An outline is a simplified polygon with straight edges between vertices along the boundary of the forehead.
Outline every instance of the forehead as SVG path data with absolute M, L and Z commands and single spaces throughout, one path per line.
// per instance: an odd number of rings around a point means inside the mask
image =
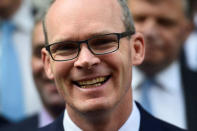
M 138 2 L 142 4 L 145 3 L 149 4 L 153 6 L 169 6 L 172 7 L 170 6 L 176 7 L 182 9 L 184 9 L 184 5 L 183 1 L 185 0 L 129 0 L 129 2 Z
M 32 37 L 32 45 L 35 46 L 40 45 L 44 45 L 44 34 L 43 33 L 42 22 L 37 23 L 34 27 Z
M 74 37 L 77 39 L 82 39 L 87 35 L 103 32 L 115 32 L 113 31 L 119 32 L 124 30 L 124 28 L 122 20 L 122 11 L 120 6 L 117 1 L 118 0 L 57 0 L 52 6 L 49 10 L 49 11 L 46 17 L 46 24 L 49 38 L 49 42 L 54 42 L 60 39 L 66 39 L 66 37 L 71 38 L 69 37 Z
M 169 17 L 185 17 L 185 9 L 184 4 L 182 0 L 129 0 L 129 6 L 131 7 L 132 13 L 137 14 L 144 12 L 150 13 L 157 15 L 165 15 Z

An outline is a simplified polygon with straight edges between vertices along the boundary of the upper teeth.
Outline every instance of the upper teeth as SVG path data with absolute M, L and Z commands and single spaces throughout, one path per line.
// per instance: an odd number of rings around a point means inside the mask
M 81 86 L 86 85 L 90 85 L 102 82 L 107 78 L 105 77 L 98 77 L 91 80 L 83 81 L 81 81 L 77 83 Z

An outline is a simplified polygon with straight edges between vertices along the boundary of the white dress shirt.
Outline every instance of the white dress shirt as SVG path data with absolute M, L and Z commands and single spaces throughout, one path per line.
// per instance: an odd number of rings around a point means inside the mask
M 18 53 L 22 75 L 22 80 L 24 97 L 25 109 L 25 114 L 29 114 L 27 115 L 33 114 L 38 111 L 39 111 L 41 107 L 41 103 L 38 96 L 32 77 L 31 60 L 31 36 L 33 25 L 33 18 L 30 6 L 31 5 L 30 0 L 23 0 L 21 6 L 14 15 L 11 19 L 11 20 L 16 27 L 16 30 L 13 35 L 15 35 L 13 37 L 14 45 L 17 53 Z M 0 31 L 0 37 L 1 35 L 1 29 Z M 0 38 L 1 40 L 1 36 Z
M 182 128 L 186 128 L 185 107 L 184 109 L 185 105 L 184 99 L 181 80 L 180 67 L 179 63 L 175 60 L 169 67 L 158 74 L 154 77 L 156 82 L 162 87 L 157 87 L 157 85 L 153 85 L 150 89 L 149 94 L 150 92 L 149 97 L 152 113 L 152 115 L 163 120 L 173 124 Z M 145 75 L 138 69 L 134 66 L 133 73 L 133 79 L 132 84 L 133 90 L 133 95 L 134 99 L 141 103 L 141 96 L 142 91 L 140 87 L 139 86 L 143 81 L 145 79 Z
M 184 49 L 185 53 L 187 66 L 192 70 L 195 71 L 197 71 L 197 30 L 196 30 L 192 32 L 189 36 L 187 40 L 184 45 Z
M 194 31 L 190 34 L 186 41 L 184 45 L 184 49 L 185 53 L 187 66 L 192 70 L 195 71 L 197 71 L 197 10 L 194 15 L 194 21 L 195 27 Z
M 133 109 L 128 119 L 124 124 L 119 130 L 120 131 L 139 131 L 140 125 L 140 114 L 139 110 L 134 102 L 133 103 Z M 63 126 L 65 131 L 81 131 L 83 130 L 79 128 L 71 119 L 68 114 L 67 110 L 65 110 L 64 115 L 63 122 Z

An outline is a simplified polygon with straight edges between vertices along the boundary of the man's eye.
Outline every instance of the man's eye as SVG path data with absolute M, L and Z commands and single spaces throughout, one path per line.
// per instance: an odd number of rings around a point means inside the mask
M 143 22 L 146 20 L 146 17 L 142 15 L 143 16 L 138 15 L 140 16 L 135 16 L 134 14 L 134 22 L 142 23 Z
M 166 27 L 170 27 L 168 28 L 173 27 L 176 25 L 177 25 L 175 20 L 170 19 L 160 18 L 159 20 L 158 18 L 158 23 L 163 26 Z

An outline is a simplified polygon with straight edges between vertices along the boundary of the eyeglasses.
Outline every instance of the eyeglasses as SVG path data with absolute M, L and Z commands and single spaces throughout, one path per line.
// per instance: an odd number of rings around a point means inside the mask
M 77 57 L 78 57 L 80 50 L 81 50 L 80 47 L 81 44 L 86 43 L 88 48 L 91 52 L 92 54 L 97 55 L 102 55 L 111 53 L 117 51 L 119 48 L 119 42 L 121 38 L 129 36 L 134 34 L 136 32 L 127 31 L 129 32 L 117 33 L 113 33 L 101 35 L 98 35 L 90 38 L 86 40 L 80 41 L 64 41 L 55 43 L 48 45 L 45 46 L 46 50 L 47 50 L 54 61 L 67 61 L 75 59 Z

